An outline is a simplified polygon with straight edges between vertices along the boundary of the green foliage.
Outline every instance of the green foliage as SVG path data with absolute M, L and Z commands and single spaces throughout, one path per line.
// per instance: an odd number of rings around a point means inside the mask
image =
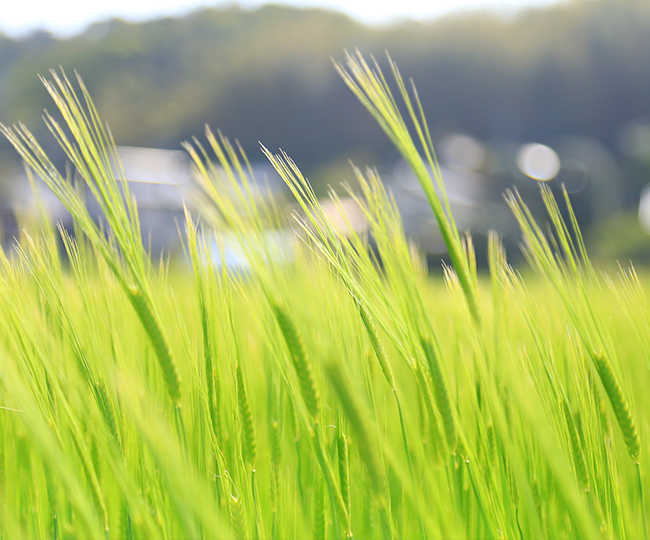
M 114 146 L 80 80 L 81 97 L 67 78 L 54 75 L 48 88 L 64 116 L 66 128 L 46 118 L 82 178 L 103 204 L 109 230 L 95 226 L 79 196 L 25 127 L 1 128 L 29 166 L 53 189 L 77 219 L 80 233 L 75 240 L 60 230 L 69 263 L 63 264 L 53 226 L 24 233 L 13 255 L 0 253 L 0 535 L 4 538 L 338 538 L 638 538 L 647 537 L 645 457 L 648 452 L 649 307 L 635 271 L 623 271 L 620 284 L 600 277 L 592 267 L 567 197 L 567 222 L 548 189 L 540 192 L 551 226 L 545 233 L 516 193 L 508 201 L 523 231 L 526 255 L 537 276 L 524 279 L 509 266 L 498 238 L 489 238 L 490 282 L 477 278 L 471 237 L 461 237 L 445 209 L 444 185 L 430 192 L 433 209 L 448 228 L 447 243 L 456 251 L 443 283 L 426 277 L 403 233 L 397 209 L 375 172 L 354 170 L 362 194 L 355 194 L 377 246 L 380 268 L 363 235 L 342 235 L 330 222 L 308 181 L 287 154 L 266 154 L 292 190 L 301 208 L 296 233 L 303 240 L 292 264 L 281 264 L 261 242 L 266 228 L 279 224 L 273 206 L 259 206 L 244 152 L 208 131 L 208 145 L 188 145 L 199 184 L 216 211 L 210 214 L 242 242 L 253 270 L 245 277 L 213 267 L 212 238 L 219 244 L 219 231 L 187 215 L 185 240 L 194 278 L 154 268 L 140 242 L 137 208 L 113 173 Z M 380 70 L 368 71 L 359 55 L 364 95 L 387 106 L 372 111 L 425 183 L 436 181 L 423 173 L 422 162 L 436 163 L 417 97 L 400 92 L 415 112 L 417 148 Z M 395 69 L 397 88 L 405 88 Z
M 251 11 L 237 7 L 201 10 L 181 18 L 166 18 L 137 24 L 115 19 L 91 26 L 82 34 L 59 40 L 42 33 L 20 39 L 0 38 L 0 120 L 8 124 L 22 119 L 32 130 L 38 130 L 42 109 L 50 104 L 33 74 L 45 74 L 52 65 L 80 71 L 120 145 L 178 148 L 180 142 L 202 131 L 206 122 L 237 138 L 249 152 L 257 150 L 258 139 L 271 148 L 282 147 L 311 172 L 359 155 L 358 165 L 377 165 L 396 154 L 350 97 L 330 67 L 329 57 L 339 57 L 343 49 L 357 47 L 381 57 L 388 49 L 406 74 L 418 81 L 423 106 L 436 128 L 462 130 L 482 139 L 547 141 L 559 134 L 591 136 L 613 148 L 623 123 L 650 116 L 650 65 L 646 52 L 650 46 L 650 8 L 645 0 L 575 0 L 503 19 L 484 13 L 459 15 L 429 22 L 406 22 L 376 29 L 336 13 L 268 5 Z M 341 178 L 311 176 L 320 194 L 329 183 L 336 186 Z M 629 175 L 629 187 L 635 189 L 636 175 Z

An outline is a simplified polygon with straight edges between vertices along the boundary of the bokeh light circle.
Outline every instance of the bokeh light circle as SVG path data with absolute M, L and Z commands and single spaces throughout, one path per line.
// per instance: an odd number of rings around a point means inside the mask
M 522 173 L 531 178 L 538 181 L 549 181 L 556 177 L 560 170 L 560 160 L 558 154 L 551 148 L 545 145 L 534 143 L 522 146 L 519 150 L 517 156 L 517 166 Z

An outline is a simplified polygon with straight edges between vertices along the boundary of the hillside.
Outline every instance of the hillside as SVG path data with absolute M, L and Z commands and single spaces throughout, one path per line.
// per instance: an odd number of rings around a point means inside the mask
M 62 41 L 40 32 L 18 41 L 0 37 L 0 121 L 7 123 L 22 120 L 38 133 L 40 120 L 34 112 L 50 106 L 36 74 L 58 66 L 81 73 L 119 144 L 178 148 L 181 141 L 202 133 L 205 122 L 240 140 L 248 152 L 256 152 L 258 139 L 271 148 L 283 147 L 310 172 L 344 162 L 352 156 L 359 164 L 389 162 L 395 157 L 386 140 L 338 79 L 330 58 L 342 58 L 343 50 L 357 47 L 382 59 L 387 49 L 397 61 L 403 74 L 414 79 L 435 134 L 457 129 L 487 141 L 536 141 L 550 143 L 559 136 L 576 134 L 592 137 L 617 153 L 621 129 L 629 122 L 650 117 L 650 3 L 642 0 L 591 0 L 524 12 L 510 21 L 481 13 L 423 23 L 405 23 L 387 28 L 370 28 L 334 12 L 268 6 L 251 11 L 238 8 L 204 9 L 184 18 L 168 18 L 137 24 L 114 20 L 95 24 L 79 35 Z M 628 178 L 629 200 L 637 200 L 643 181 Z M 7 155 L 7 145 L 2 141 L 0 160 Z

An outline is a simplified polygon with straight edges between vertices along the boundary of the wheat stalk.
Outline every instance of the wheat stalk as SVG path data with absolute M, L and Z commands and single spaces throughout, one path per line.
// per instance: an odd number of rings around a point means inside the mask
M 591 356 L 595 367 L 608 397 L 618 424 L 622 434 L 629 454 L 634 462 L 638 463 L 640 448 L 640 441 L 634 419 L 628 405 L 628 403 L 618 382 L 617 378 L 609 361 L 603 353 L 593 353 Z

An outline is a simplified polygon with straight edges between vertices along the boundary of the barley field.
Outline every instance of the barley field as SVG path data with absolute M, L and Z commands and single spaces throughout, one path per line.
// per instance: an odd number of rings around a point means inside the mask
M 43 217 L 28 219 L 14 249 L 0 256 L 0 538 L 82 538 L 439 539 L 648 538 L 647 522 L 650 337 L 650 312 L 642 283 L 631 265 L 607 276 L 592 267 L 567 196 L 541 187 L 547 221 L 538 224 L 515 191 L 505 197 L 521 228 L 527 268 L 512 269 L 498 237 L 489 238 L 489 273 L 478 274 L 471 237 L 456 230 L 417 95 L 391 63 L 391 87 L 378 68 L 356 53 L 335 67 L 413 169 L 433 210 L 451 260 L 442 277 L 429 277 L 421 255 L 406 239 L 396 207 L 375 172 L 355 170 L 360 190 L 354 194 L 370 226 L 369 234 L 339 234 L 291 157 L 263 150 L 301 206 L 292 222 L 301 249 L 288 265 L 262 247 L 265 231 L 281 225 L 280 211 L 254 197 L 246 158 L 235 144 L 211 132 L 187 145 L 202 195 L 212 211 L 199 219 L 189 213 L 181 229 L 191 268 L 183 270 L 152 260 L 142 243 L 136 203 L 113 171 L 116 149 L 81 81 L 53 72 L 46 84 L 59 112 L 44 119 L 66 153 L 76 176 L 100 203 L 106 221 L 100 227 L 88 212 L 80 190 L 51 161 L 25 126 L 1 127 L 36 179 L 45 181 L 75 218 L 75 238 Z M 213 264 L 225 228 L 245 246 L 252 270 L 235 274 Z

